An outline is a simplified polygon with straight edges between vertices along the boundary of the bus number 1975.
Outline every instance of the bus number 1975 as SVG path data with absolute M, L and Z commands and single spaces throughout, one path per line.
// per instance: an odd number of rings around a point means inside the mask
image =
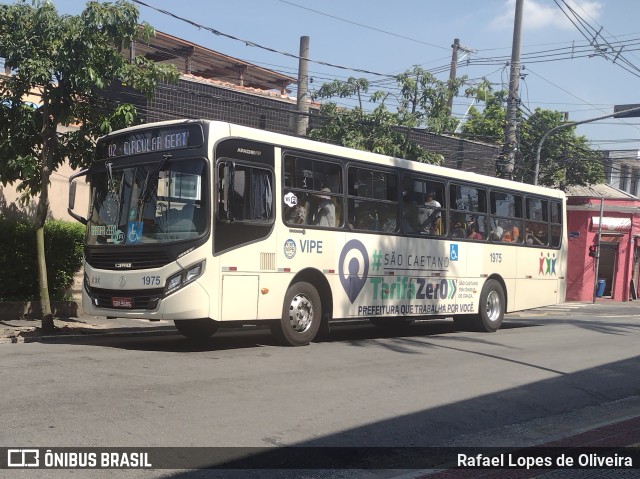
M 492 263 L 500 263 L 502 262 L 502 258 L 501 253 L 490 253 L 490 259 Z
M 158 276 L 143 276 L 142 279 L 144 286 L 160 285 L 160 277 Z

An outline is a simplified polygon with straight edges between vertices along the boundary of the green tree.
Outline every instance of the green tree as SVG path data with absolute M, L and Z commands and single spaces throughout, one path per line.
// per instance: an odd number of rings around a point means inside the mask
M 604 170 L 602 153 L 590 148 L 586 136 L 576 135 L 576 125 L 558 130 L 548 137 L 543 144 L 540 157 L 538 184 L 549 186 L 598 184 L 604 182 Z M 535 166 L 536 151 L 540 141 L 546 132 L 565 123 L 563 113 L 561 112 L 537 108 L 527 119 L 523 124 L 521 137 L 522 151 L 522 159 L 516 167 L 516 172 L 523 182 L 533 183 Z
M 470 137 L 474 140 L 498 143 L 503 141 L 506 122 L 506 114 L 504 106 L 506 102 L 506 91 L 491 92 L 485 84 L 467 91 L 475 97 L 476 101 L 484 102 L 484 107 L 481 111 L 474 107 L 469 108 L 468 119 L 464 124 L 462 130 L 465 135 Z
M 575 126 L 562 129 L 547 138 L 541 151 L 538 184 L 549 186 L 597 184 L 604 181 L 604 172 L 601 153 L 590 148 L 586 137 L 577 135 Z M 537 108 L 527 119 L 519 113 L 519 146 L 514 174 L 514 179 L 527 183 L 534 183 L 535 162 L 537 146 L 545 133 L 564 122 L 564 113 Z M 473 106 L 469 112 L 469 118 L 463 126 L 462 131 L 466 138 L 501 144 L 504 140 L 505 114 L 504 105 L 507 93 L 503 90 L 492 92 L 486 84 L 472 92 L 477 98 L 485 102 L 482 112 Z
M 91 160 L 96 137 L 133 122 L 136 110 L 130 105 L 115 106 L 101 97 L 101 92 L 117 80 L 151 96 L 158 80 L 175 81 L 179 74 L 173 66 L 160 65 L 139 56 L 131 63 L 121 53 L 134 41 L 148 39 L 154 30 L 147 24 L 139 26 L 137 8 L 124 1 L 109 3 L 88 2 L 83 12 L 78 16 L 59 15 L 52 3 L 35 1 L 30 4 L 22 1 L 12 5 L 0 5 L 0 54 L 11 74 L 0 78 L 0 179 L 3 184 L 18 181 L 23 198 L 38 197 L 35 219 L 40 297 L 43 312 L 42 327 L 46 330 L 53 330 L 44 250 L 44 224 L 49 212 L 49 177 L 66 158 L 73 167 L 88 165 Z M 37 98 L 31 103 L 24 101 L 35 94 Z
M 409 138 L 413 128 L 424 128 L 436 134 L 455 128 L 456 120 L 450 116 L 447 107 L 448 94 L 457 94 L 465 78 L 457 79 L 451 83 L 439 81 L 431 74 L 417 66 L 395 77 L 398 93 L 394 95 L 379 90 L 369 94 L 370 83 L 365 79 L 349 78 L 346 82 L 336 81 L 325 84 L 312 95 L 314 99 L 348 98 L 357 101 L 357 105 L 351 109 L 339 107 L 335 101 L 327 101 L 321 105 L 319 114 L 323 119 L 321 126 L 312 130 L 309 135 L 313 139 L 335 143 L 349 147 L 423 162 L 438 163 L 442 161 L 442 157 L 423 148 Z M 394 112 L 387 108 L 387 102 L 392 99 L 398 104 Z M 368 109 L 363 106 L 363 96 L 374 108 Z

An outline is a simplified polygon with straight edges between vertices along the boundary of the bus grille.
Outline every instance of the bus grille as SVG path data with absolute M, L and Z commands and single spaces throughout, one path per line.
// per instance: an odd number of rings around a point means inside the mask
M 92 300 L 94 305 L 100 308 L 113 309 L 122 309 L 113 307 L 113 298 L 127 297 L 131 299 L 133 304 L 131 309 L 155 310 L 161 297 L 163 296 L 164 291 L 162 288 L 158 289 L 138 290 L 112 290 L 96 288 L 90 288 L 88 292 Z
M 116 254 L 112 252 L 103 253 L 99 252 L 87 253 L 86 260 L 88 264 L 97 269 L 112 270 L 134 270 L 150 268 L 158 268 L 166 265 L 172 262 L 172 258 L 164 251 L 153 251 L 149 252 L 123 252 Z

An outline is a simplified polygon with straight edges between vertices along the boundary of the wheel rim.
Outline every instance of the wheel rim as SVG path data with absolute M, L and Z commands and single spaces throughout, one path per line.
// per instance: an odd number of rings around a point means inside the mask
M 486 303 L 486 311 L 487 319 L 493 322 L 498 320 L 500 316 L 501 312 L 501 306 L 500 297 L 497 291 L 494 290 L 489 292 Z
M 308 330 L 311 326 L 314 311 L 313 304 L 309 298 L 302 294 L 298 294 L 292 299 L 289 312 L 289 321 L 292 328 L 297 332 L 302 333 Z

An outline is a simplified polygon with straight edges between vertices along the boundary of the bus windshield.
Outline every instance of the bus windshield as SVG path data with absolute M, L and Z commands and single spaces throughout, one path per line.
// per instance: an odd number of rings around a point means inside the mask
M 197 238 L 207 231 L 206 221 L 208 205 L 206 166 L 204 159 L 192 159 L 173 161 L 166 158 L 154 163 L 117 166 L 109 162 L 91 174 L 91 198 L 87 234 L 87 245 L 126 245 L 170 242 Z

